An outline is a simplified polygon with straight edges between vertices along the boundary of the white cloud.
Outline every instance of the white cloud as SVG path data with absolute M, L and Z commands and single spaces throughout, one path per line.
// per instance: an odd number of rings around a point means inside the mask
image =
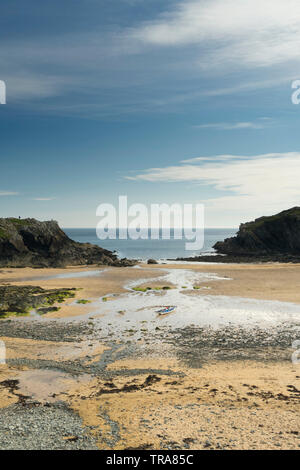
M 300 31 L 300 4 L 298 0 L 245 0 L 241 1 L 233 0 L 185 0 L 176 5 L 173 10 L 163 13 L 155 20 L 143 24 L 132 32 L 133 37 L 146 44 L 160 46 L 172 46 L 203 45 L 207 51 L 206 56 L 201 54 L 201 67 L 217 65 L 221 62 L 233 62 L 237 64 L 267 66 L 294 60 L 299 61 Z
M 75 33 L 65 33 L 55 37 L 45 35 L 37 41 L 35 37 L 20 41 L 7 38 L 2 45 L 0 61 L 2 77 L 7 83 L 8 100 L 12 102 L 27 99 L 33 107 L 39 105 L 39 100 L 44 99 L 43 111 L 60 112 L 68 115 L 79 114 L 101 116 L 148 111 L 154 109 L 170 111 L 171 106 L 175 109 L 187 102 L 278 86 L 289 87 L 291 77 L 297 77 L 300 59 L 300 3 L 296 0 L 212 0 L 182 0 L 173 3 L 166 12 L 147 22 L 137 22 L 133 12 L 132 24 L 138 24 L 130 28 L 124 28 L 117 17 L 113 27 Z M 242 70 L 245 65 L 254 69 L 257 64 L 260 68 L 250 76 L 234 73 Z M 283 67 L 266 73 L 260 66 L 281 64 L 288 61 Z M 230 80 L 214 80 L 222 75 L 215 74 L 215 67 L 223 65 L 223 77 L 230 75 Z M 215 79 L 211 82 L 205 81 L 206 71 Z
M 103 117 L 119 114 L 132 114 L 136 112 L 148 112 L 154 110 L 172 112 L 187 102 L 240 93 L 282 85 L 282 89 L 290 87 L 291 77 L 297 78 L 300 64 L 300 2 L 296 0 L 177 0 L 164 7 L 166 11 L 150 21 L 141 21 L 132 13 L 132 27 L 125 27 L 121 17 L 116 16 L 114 26 L 75 33 L 63 33 L 55 37 L 44 35 L 37 40 L 29 35 L 26 40 L 19 41 L 8 37 L 2 44 L 0 62 L 2 78 L 7 84 L 8 98 L 10 102 L 27 100 L 33 108 L 41 109 L 40 100 L 43 100 L 43 112 Z M 267 71 L 260 66 L 285 65 Z M 223 66 L 220 73 L 214 69 L 218 66 Z M 207 82 L 207 75 L 214 78 Z
M 262 129 L 266 127 L 266 122 L 254 122 L 248 121 L 250 122 L 245 122 L 225 123 L 227 122 L 219 123 L 213 123 L 203 124 L 195 126 L 193 127 L 200 129 L 207 129 L 228 130 L 233 130 L 254 129 Z
M 41 198 L 33 198 L 33 200 L 38 201 L 51 201 L 55 199 L 54 197 L 47 197 L 49 198 L 45 197 L 47 198 L 39 197 Z
M 0 197 L 3 196 L 16 196 L 20 194 L 18 192 L 6 191 L 0 191 Z
M 128 179 L 152 182 L 169 182 L 176 183 L 185 182 L 196 183 L 214 188 L 216 196 L 208 198 L 204 201 L 209 214 L 215 213 L 221 215 L 226 211 L 233 214 L 235 212 L 243 214 L 246 221 L 249 217 L 249 213 L 259 215 L 271 213 L 300 204 L 300 188 L 299 184 L 300 166 L 300 152 L 288 152 L 286 153 L 272 153 L 252 156 L 236 155 L 223 155 L 212 157 L 200 157 L 185 161 L 178 165 L 161 168 L 154 168 L 146 170 Z M 229 193 L 218 197 L 218 191 Z M 235 220 L 236 224 L 241 220 Z
M 248 156 L 238 156 L 227 154 L 223 155 L 211 156 L 203 156 L 190 159 L 186 159 L 179 162 L 182 163 L 195 163 L 203 161 L 210 162 L 213 160 L 215 162 L 219 162 L 231 160 L 231 161 L 236 159 L 239 160 L 245 159 L 248 160 L 249 158 Z M 250 158 L 255 158 L 256 157 L 252 157 Z M 271 154 L 269 155 L 273 155 L 275 154 Z
M 47 76 L 47 77 L 31 73 L 16 76 L 12 75 L 7 75 L 5 80 L 8 86 L 8 96 L 15 100 L 30 99 L 41 98 L 45 98 L 58 95 L 62 92 L 64 85 L 64 80 L 60 77 L 51 76 Z

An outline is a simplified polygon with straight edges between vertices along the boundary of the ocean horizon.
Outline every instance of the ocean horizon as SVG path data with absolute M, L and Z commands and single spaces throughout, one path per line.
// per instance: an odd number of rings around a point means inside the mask
M 130 239 L 122 240 L 118 238 L 118 228 L 117 231 L 117 239 L 112 239 L 100 240 L 97 236 L 95 228 L 65 228 L 64 231 L 70 238 L 78 242 L 95 244 L 105 249 L 116 252 L 120 258 L 136 259 L 145 260 L 151 258 L 156 260 L 171 259 L 179 257 L 190 257 L 214 253 L 213 245 L 218 241 L 222 241 L 226 238 L 234 236 L 237 232 L 237 228 L 208 228 L 204 230 L 204 244 L 202 250 L 185 250 L 185 243 L 190 241 L 184 237 L 179 240 L 174 238 L 174 229 L 170 229 L 170 239 L 166 240 L 162 239 L 160 229 L 160 237 L 157 241 L 150 238 L 146 240 L 141 239 L 135 240 Z

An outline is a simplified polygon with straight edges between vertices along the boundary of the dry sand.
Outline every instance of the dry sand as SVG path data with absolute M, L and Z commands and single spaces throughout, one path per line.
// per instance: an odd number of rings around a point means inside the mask
M 173 269 L 184 268 L 206 273 L 214 273 L 231 279 L 232 281 L 220 280 L 204 284 L 210 287 L 209 294 L 214 295 L 236 296 L 246 298 L 251 298 L 265 300 L 273 300 L 300 303 L 300 264 L 281 264 L 277 263 L 263 264 L 204 264 L 167 265 L 167 267 Z M 159 268 L 164 268 L 166 265 L 160 265 Z
M 213 448 L 218 449 L 294 449 L 299 447 L 300 426 L 299 393 L 300 380 L 298 368 L 289 364 L 264 365 L 251 362 L 225 362 L 207 365 L 200 369 L 183 369 L 172 360 L 164 362 L 164 368 L 179 372 L 184 372 L 184 376 L 172 377 L 154 376 L 153 383 L 147 384 L 147 375 L 139 375 L 128 378 L 117 378 L 109 383 L 96 379 L 90 383 L 72 391 L 70 401 L 72 408 L 78 412 L 86 425 L 92 426 L 100 448 L 105 449 L 108 442 L 115 439 L 114 449 L 140 448 L 159 449 L 163 448 L 178 449 L 190 448 L 195 449 Z M 123 362 L 124 369 L 152 367 L 157 366 L 157 358 L 145 361 Z M 118 435 L 113 438 L 111 433 L 113 424 L 118 428 Z M 298 386 L 296 394 L 291 384 Z

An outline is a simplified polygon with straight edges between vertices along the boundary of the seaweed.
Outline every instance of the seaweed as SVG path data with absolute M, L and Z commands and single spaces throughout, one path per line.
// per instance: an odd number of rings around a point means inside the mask
M 7 285 L 3 286 L 0 286 L 0 318 L 6 318 L 12 316 L 28 315 L 34 309 L 40 310 L 40 313 L 47 313 L 41 310 L 49 309 L 57 311 L 58 307 L 52 306 L 56 303 L 63 303 L 66 299 L 74 297 L 76 289 L 72 288 L 56 289 L 49 289 L 47 290 L 37 286 L 20 286 Z

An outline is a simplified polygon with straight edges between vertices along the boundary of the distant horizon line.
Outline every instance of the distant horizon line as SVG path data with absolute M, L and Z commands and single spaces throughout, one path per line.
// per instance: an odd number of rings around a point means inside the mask
M 62 229 L 85 229 L 96 230 L 96 227 L 76 227 L 72 226 L 72 227 L 61 226 Z M 231 226 L 232 227 L 227 226 L 229 227 L 204 227 L 204 230 L 209 229 L 237 229 L 240 227 L 236 226 L 237 227 Z M 164 229 L 170 230 L 179 229 L 185 230 L 186 229 L 191 230 L 195 230 L 195 228 L 191 228 L 173 227 L 168 227 Z M 129 228 L 127 227 L 121 228 L 123 227 L 113 227 L 112 229 L 120 230 L 124 230 L 125 229 L 129 230 Z M 150 230 L 153 229 L 157 229 L 157 227 L 141 227 L 141 229 L 146 229 Z M 163 228 L 159 227 L 159 230 L 163 230 Z M 135 230 L 135 228 L 134 228 L 131 230 Z

